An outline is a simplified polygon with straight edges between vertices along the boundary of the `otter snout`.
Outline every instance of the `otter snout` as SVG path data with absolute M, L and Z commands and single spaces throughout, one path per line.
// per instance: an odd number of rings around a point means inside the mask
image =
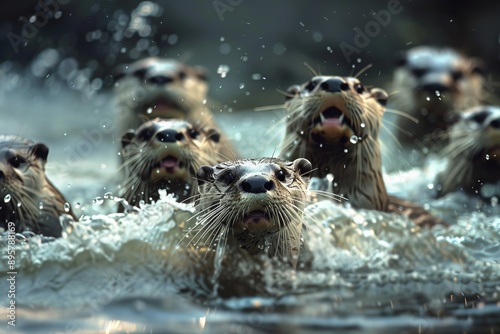
M 265 175 L 250 175 L 243 180 L 240 185 L 241 189 L 245 192 L 258 194 L 259 193 L 264 193 L 271 190 L 275 189 L 275 185 L 273 181 L 268 179 Z
M 324 91 L 333 93 L 350 90 L 349 89 L 349 85 L 341 78 L 329 78 L 321 83 L 320 85 L 320 89 L 324 90 Z
M 179 141 L 183 139 L 183 134 L 174 129 L 165 129 L 156 133 L 155 138 L 159 141 L 165 143 L 173 143 L 177 141 Z

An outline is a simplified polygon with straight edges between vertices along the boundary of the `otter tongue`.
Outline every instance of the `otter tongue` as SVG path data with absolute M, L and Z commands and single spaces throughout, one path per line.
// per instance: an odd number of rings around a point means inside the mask
M 321 121 L 323 125 L 337 126 L 341 126 L 344 116 L 344 114 L 338 108 L 334 107 L 329 107 L 320 114 Z
M 168 157 L 164 159 L 163 159 L 161 163 L 161 166 L 167 168 L 171 168 L 176 167 L 178 163 L 178 159 L 174 157 Z

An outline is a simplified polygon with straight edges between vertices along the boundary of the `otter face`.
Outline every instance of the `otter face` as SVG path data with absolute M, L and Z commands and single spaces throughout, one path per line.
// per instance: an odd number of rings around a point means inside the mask
M 191 67 L 172 59 L 163 59 L 151 57 L 138 61 L 127 66 L 115 77 L 116 81 L 115 87 L 119 104 L 123 105 L 128 109 L 133 109 L 136 114 L 148 119 L 152 119 L 156 117 L 166 118 L 186 118 L 192 106 L 201 104 L 206 98 L 208 88 L 205 70 L 199 67 Z
M 45 174 L 45 165 L 49 151 L 46 145 L 39 143 L 34 143 L 26 139 L 13 136 L 0 136 L 0 221 L 1 225 L 7 224 L 9 221 L 19 223 L 23 226 L 29 224 L 36 224 L 40 218 L 41 210 L 39 202 L 44 202 L 44 206 L 48 206 L 47 199 L 46 188 L 48 184 Z M 28 226 L 37 233 L 41 232 L 34 226 Z M 17 231 L 22 231 L 21 226 L 17 226 Z M 53 193 L 54 197 L 58 195 Z
M 266 237 L 279 238 L 280 233 L 286 238 L 281 240 L 286 248 L 286 239 L 291 238 L 297 242 L 300 238 L 300 230 L 303 219 L 303 210 L 305 205 L 307 185 L 312 168 L 311 163 L 305 159 L 297 159 L 292 162 L 288 162 L 273 158 L 261 158 L 263 159 L 242 160 L 224 163 L 214 166 L 204 166 L 199 169 L 196 175 L 199 184 L 200 198 L 196 206 L 201 214 L 200 221 L 208 225 L 213 233 L 220 231 L 235 238 L 239 247 L 247 250 L 251 253 L 261 252 Z M 276 249 L 277 244 L 266 246 Z M 213 212 L 217 213 L 216 217 Z
M 387 93 L 381 89 L 376 88 L 370 89 L 366 88 L 357 78 L 332 76 L 317 76 L 301 86 L 291 86 L 288 91 L 291 97 L 286 103 L 288 112 L 287 129 L 288 141 L 285 145 L 289 145 L 292 141 L 309 147 L 303 153 L 306 158 L 312 159 L 311 155 L 332 153 L 347 154 L 355 149 L 355 145 L 367 139 L 377 140 L 380 124 L 387 98 Z
M 467 110 L 460 115 L 460 118 L 456 125 L 451 129 L 451 139 L 457 141 L 463 139 L 471 141 L 470 149 L 476 152 L 476 158 L 483 159 L 492 163 L 500 164 L 500 107 L 492 106 L 480 106 Z
M 401 98 L 406 99 L 409 104 L 420 109 L 424 108 L 424 112 L 428 113 L 439 106 L 448 109 L 462 110 L 478 104 L 482 93 L 481 89 L 482 85 L 481 64 L 477 59 L 468 59 L 451 49 L 446 48 L 440 49 L 422 46 L 411 49 L 396 62 L 397 68 L 394 77 L 394 89 L 402 94 Z M 446 115 L 436 115 L 441 117 Z
M 485 197 L 491 197 L 488 190 L 482 190 L 484 184 L 494 184 L 500 181 L 500 108 L 496 106 L 479 106 L 462 112 L 457 122 L 450 130 L 450 141 L 444 149 L 443 155 L 449 157 L 448 165 L 445 171 L 438 176 L 438 181 L 441 186 L 438 196 L 461 189 L 473 194 L 478 194 Z
M 127 200 L 134 202 L 140 197 L 147 199 L 151 196 L 157 198 L 156 190 L 164 188 L 174 193 L 180 198 L 184 198 L 192 192 L 193 177 L 197 169 L 204 164 L 216 163 L 217 159 L 216 147 L 220 137 L 218 131 L 205 129 L 197 129 L 187 122 L 182 120 L 167 120 L 155 119 L 142 125 L 136 130 L 131 130 L 123 135 L 121 152 L 124 162 L 124 167 L 128 178 L 124 185 L 129 195 L 133 194 L 134 199 L 126 195 Z

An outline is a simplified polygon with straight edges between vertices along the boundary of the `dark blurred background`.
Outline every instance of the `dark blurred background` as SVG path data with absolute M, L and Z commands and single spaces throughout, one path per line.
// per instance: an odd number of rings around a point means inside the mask
M 236 110 L 271 104 L 280 104 L 283 99 L 276 90 L 285 89 L 292 84 L 307 81 L 311 72 L 302 64 L 306 62 L 315 70 L 329 74 L 349 75 L 369 64 L 373 64 L 363 79 L 366 84 L 386 87 L 391 78 L 393 60 L 398 51 L 424 44 L 453 47 L 469 55 L 481 57 L 486 62 L 486 78 L 497 92 L 500 85 L 500 1 L 444 1 L 422 0 L 378 1 L 337 1 L 327 0 L 305 1 L 207 0 L 187 1 L 49 0 L 21 0 L 2 3 L 0 30 L 0 78 L 13 71 L 35 78 L 23 81 L 25 85 L 45 85 L 66 84 L 72 88 L 94 92 L 109 88 L 113 84 L 110 76 L 117 65 L 150 55 L 178 58 L 190 64 L 204 65 L 209 70 L 211 83 L 210 96 L 220 103 Z M 388 6 L 397 6 L 401 12 L 390 15 L 390 21 L 370 38 L 368 45 L 358 49 L 348 61 L 339 47 L 344 42 L 354 47 L 355 27 L 365 30 L 365 24 L 375 20 L 370 11 L 388 10 Z M 29 30 L 30 19 L 40 27 Z M 2 79 L 2 85 L 11 84 Z

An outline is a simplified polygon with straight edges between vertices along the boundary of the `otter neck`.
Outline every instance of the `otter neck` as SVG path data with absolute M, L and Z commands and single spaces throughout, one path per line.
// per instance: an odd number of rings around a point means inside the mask
M 382 211 L 388 211 L 389 200 L 382 174 L 380 147 L 379 141 L 367 136 L 366 138 L 355 144 L 350 144 L 343 149 L 332 152 L 328 152 L 316 149 L 310 151 L 307 158 L 313 163 L 313 166 L 326 166 L 328 167 L 317 171 L 315 176 L 324 177 L 330 172 L 334 177 L 332 187 L 335 194 L 343 195 L 353 207 L 367 209 Z

